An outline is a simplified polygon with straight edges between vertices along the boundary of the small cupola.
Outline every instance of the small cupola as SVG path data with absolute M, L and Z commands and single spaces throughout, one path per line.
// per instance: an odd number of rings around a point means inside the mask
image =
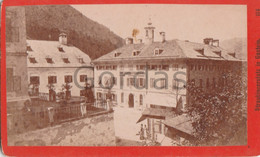
M 67 45 L 67 34 L 65 33 L 61 33 L 59 36 L 59 43 L 62 45 Z
M 150 44 L 154 42 L 154 32 L 155 28 L 152 24 L 151 19 L 150 22 L 148 22 L 147 26 L 143 29 L 145 29 L 145 44 Z
M 133 38 L 127 37 L 125 40 L 126 45 L 133 44 Z

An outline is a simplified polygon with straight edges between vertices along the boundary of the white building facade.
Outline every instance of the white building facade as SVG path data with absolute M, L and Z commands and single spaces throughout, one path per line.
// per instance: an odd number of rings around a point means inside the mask
M 132 38 L 126 38 L 126 45 L 111 52 L 93 61 L 94 65 L 94 76 L 95 96 L 97 100 L 97 105 L 104 106 L 102 102 L 106 101 L 108 97 L 108 93 L 112 95 L 110 98 L 114 106 L 114 114 L 115 132 L 117 137 L 130 140 L 140 141 L 138 134 L 141 124 L 149 131 L 152 139 L 156 139 L 159 143 L 164 138 L 167 131 L 164 122 L 167 118 L 176 116 L 181 113 L 185 112 L 185 107 L 189 102 L 189 93 L 187 93 L 186 84 L 188 81 L 192 81 L 198 86 L 206 90 L 212 88 L 225 82 L 222 77 L 228 69 L 237 68 L 239 60 L 235 56 L 235 54 L 228 52 L 215 43 L 220 41 L 209 38 L 205 39 L 203 43 L 195 43 L 187 41 L 173 40 L 166 41 L 165 32 L 160 32 L 161 37 L 161 41 L 154 41 L 154 28 L 149 22 L 145 28 L 146 36 L 143 44 L 140 39 L 134 43 Z M 176 129 L 189 137 L 190 130 L 185 131 L 182 128 Z M 187 128 L 191 128 L 189 124 Z
M 67 35 L 63 32 L 59 37 L 59 41 L 28 40 L 27 41 L 28 65 L 28 73 L 29 89 L 29 93 L 32 95 L 36 94 L 42 99 L 48 100 L 52 99 L 51 97 L 49 85 L 51 84 L 56 95 L 57 94 L 65 90 L 63 87 L 66 83 L 72 86 L 70 90 L 70 97 L 77 97 L 84 96 L 84 87 L 87 80 L 90 84 L 93 79 L 93 69 L 90 63 L 91 61 L 88 55 L 83 52 L 77 48 L 71 45 L 67 45 Z

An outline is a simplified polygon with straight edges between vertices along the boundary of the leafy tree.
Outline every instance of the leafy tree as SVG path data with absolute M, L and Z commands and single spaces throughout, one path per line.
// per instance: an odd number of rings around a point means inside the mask
M 246 123 L 245 117 L 242 116 L 243 112 L 243 107 L 247 106 L 246 102 L 247 98 L 247 78 L 241 75 L 241 71 L 233 72 L 229 71 L 227 74 L 223 74 L 221 80 L 213 86 L 213 85 L 208 89 L 204 89 L 195 86 L 193 82 L 187 82 L 187 88 L 189 95 L 190 102 L 187 106 L 187 114 L 191 117 L 192 121 L 192 125 L 195 131 L 194 133 L 198 140 L 197 141 L 199 145 L 213 145 L 211 144 L 223 145 L 227 144 L 230 139 L 235 135 L 240 127 L 246 127 L 245 121 Z
M 85 93 L 86 103 L 94 103 L 94 101 L 95 101 L 93 92 L 92 87 L 89 83 L 88 84 L 86 80 L 85 87 Z
M 65 100 L 68 101 L 70 99 L 71 95 L 70 94 L 70 90 L 72 87 L 67 81 L 66 83 L 62 85 L 62 90 L 65 90 Z

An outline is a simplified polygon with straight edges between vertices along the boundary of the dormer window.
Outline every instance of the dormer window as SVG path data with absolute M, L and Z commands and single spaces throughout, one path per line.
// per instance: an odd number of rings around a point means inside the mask
M 69 59 L 67 58 L 63 58 L 63 62 L 66 63 L 70 63 Z
M 134 56 L 138 56 L 140 53 L 140 51 L 139 50 L 135 50 L 135 52 L 134 50 L 132 55 Z
M 63 47 L 59 46 L 58 48 L 59 52 L 65 52 L 63 49 Z
M 228 55 L 232 56 L 232 57 L 236 58 L 236 53 L 228 53 Z
M 54 63 L 52 59 L 53 58 L 48 57 L 44 58 L 46 59 L 47 63 L 53 64 Z
M 156 48 L 154 51 L 154 55 L 156 55 L 156 56 L 161 54 L 163 51 L 163 49 Z
M 221 51 L 220 50 L 218 51 L 213 51 L 214 53 L 221 57 Z
M 33 51 L 31 47 L 32 46 L 27 45 L 27 51 Z
M 29 57 L 30 64 L 31 63 L 37 63 L 36 59 L 34 58 L 36 57 Z
M 85 63 L 83 59 L 84 58 L 78 58 L 79 63 L 84 64 Z
M 204 55 L 204 48 L 195 48 L 194 50 L 196 51 L 202 55 Z
M 114 52 L 114 57 L 117 57 L 121 55 L 121 53 L 120 52 L 116 52 L 115 54 Z

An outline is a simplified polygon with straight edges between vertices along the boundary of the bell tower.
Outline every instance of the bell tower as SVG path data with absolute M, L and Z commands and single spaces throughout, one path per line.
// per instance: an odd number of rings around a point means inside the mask
M 154 33 L 155 27 L 153 26 L 152 25 L 151 19 L 150 19 L 147 25 L 144 29 L 145 29 L 145 42 L 146 44 L 150 44 L 154 42 Z

